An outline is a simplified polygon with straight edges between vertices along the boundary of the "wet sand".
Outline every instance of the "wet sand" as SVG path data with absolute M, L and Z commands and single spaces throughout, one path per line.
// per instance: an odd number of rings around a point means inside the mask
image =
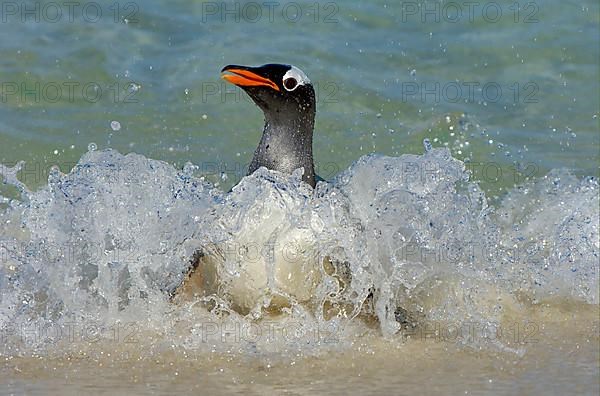
M 477 348 L 461 346 L 433 334 L 413 333 L 411 337 L 399 336 L 388 341 L 373 333 L 352 340 L 351 345 L 343 350 L 307 356 L 292 350 L 253 355 L 232 346 L 229 353 L 178 349 L 167 351 L 154 351 L 152 345 L 134 348 L 121 346 L 112 350 L 101 344 L 88 347 L 80 354 L 50 358 L 12 358 L 3 356 L 0 374 L 0 389 L 2 394 L 81 394 L 85 392 L 96 394 L 168 394 L 181 393 L 196 394 L 299 395 L 330 394 L 459 394 L 532 395 L 537 394 L 560 395 L 596 395 L 600 390 L 598 306 L 561 306 L 537 310 L 528 317 L 528 323 L 535 325 L 518 337 L 516 345 L 525 353 L 502 352 L 491 348 Z

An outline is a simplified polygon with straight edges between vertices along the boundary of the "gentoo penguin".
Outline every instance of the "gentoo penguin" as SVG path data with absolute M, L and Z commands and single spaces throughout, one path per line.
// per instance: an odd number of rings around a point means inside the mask
M 245 221 L 230 228 L 230 241 L 216 245 L 204 246 L 195 255 L 189 277 L 178 291 L 179 296 L 208 296 L 216 294 L 227 299 L 234 310 L 242 314 L 265 308 L 276 310 L 290 305 L 291 301 L 306 302 L 312 298 L 322 276 L 312 232 L 309 228 L 300 226 L 289 219 L 289 212 L 296 204 L 289 191 L 280 191 L 276 194 L 265 194 L 245 208 L 250 214 L 262 213 L 251 221 Z M 221 70 L 222 78 L 242 88 L 264 112 L 265 122 L 262 136 L 248 170 L 248 176 L 261 167 L 289 174 L 300 168 L 304 170 L 302 180 L 313 188 L 320 179 L 314 172 L 312 142 L 316 105 L 315 92 L 309 78 L 297 67 L 280 64 L 267 64 L 259 67 L 228 65 Z M 273 254 L 248 255 L 242 252 L 262 250 L 273 245 Z
M 265 121 L 262 137 L 249 167 L 248 174 L 252 173 L 261 167 L 290 174 L 299 167 L 304 169 L 303 180 L 314 188 L 319 178 L 315 175 L 312 148 L 313 133 L 316 107 L 315 92 L 309 79 L 301 70 L 294 66 L 281 64 L 268 64 L 258 67 L 253 67 L 234 65 L 226 66 L 221 70 L 223 79 L 242 88 L 252 99 L 264 113 Z
M 245 201 L 244 212 L 249 219 L 225 218 L 223 225 L 231 236 L 227 242 L 201 247 L 194 256 L 189 277 L 179 289 L 178 295 L 184 297 L 208 297 L 217 295 L 228 300 L 228 306 L 238 313 L 258 318 L 262 312 L 277 313 L 295 303 L 311 305 L 326 275 L 339 284 L 338 294 L 342 294 L 353 279 L 349 263 L 321 256 L 315 243 L 317 237 L 312 228 L 294 219 L 294 214 L 302 215 L 303 202 L 295 199 L 288 190 L 272 192 L 267 188 L 265 193 L 249 204 Z M 267 64 L 257 67 L 227 65 L 221 71 L 223 79 L 243 89 L 264 113 L 265 123 L 262 136 L 248 170 L 248 176 L 261 167 L 289 174 L 300 168 L 304 170 L 303 181 L 314 188 L 320 179 L 314 172 L 312 144 L 316 107 L 315 91 L 308 77 L 296 66 L 281 64 Z M 374 315 L 374 298 L 372 290 L 364 303 L 355 304 L 349 300 L 334 304 L 323 304 L 323 317 L 348 314 L 361 309 L 368 315 Z M 398 307 L 394 312 L 397 322 L 412 323 L 411 313 Z M 269 253 L 249 255 L 243 252 L 255 251 L 269 246 Z M 217 303 L 209 298 L 210 306 L 216 307 Z

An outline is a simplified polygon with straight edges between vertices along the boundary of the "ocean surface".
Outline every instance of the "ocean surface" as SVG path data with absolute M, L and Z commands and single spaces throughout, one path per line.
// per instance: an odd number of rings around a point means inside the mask
M 150 2 L 2 2 L 0 12 L 0 318 L 0 393 L 48 394 L 193 392 L 267 394 L 377 393 L 396 394 L 598 394 L 600 387 L 599 259 L 600 93 L 600 4 L 596 1 L 431 1 L 259 2 L 154 1 Z M 244 177 L 263 127 L 262 113 L 241 91 L 220 79 L 220 69 L 227 64 L 257 65 L 274 62 L 295 64 L 309 76 L 318 95 L 314 144 L 316 172 L 326 180 L 313 191 L 300 181 L 302 177 L 263 170 Z

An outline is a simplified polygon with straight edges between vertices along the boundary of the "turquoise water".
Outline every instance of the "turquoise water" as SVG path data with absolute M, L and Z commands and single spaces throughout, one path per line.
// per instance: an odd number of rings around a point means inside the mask
M 481 2 L 208 2 L 182 1 L 70 3 L 25 1 L 0 3 L 0 194 L 0 358 L 0 388 L 41 394 L 81 392 L 127 389 L 130 394 L 161 388 L 237 393 L 260 388 L 261 394 L 347 393 L 347 389 L 441 394 L 598 393 L 599 211 L 600 6 L 597 1 Z M 329 181 L 311 189 L 300 177 L 262 169 L 243 179 L 262 129 L 262 114 L 240 91 L 219 79 L 224 64 L 260 64 L 283 61 L 298 66 L 313 80 L 318 98 L 314 151 L 317 172 Z M 243 329 L 273 329 L 256 337 Z M 423 334 L 435 335 L 434 345 Z
M 100 149 L 108 147 L 182 165 L 190 161 L 200 166 L 199 172 L 226 189 L 242 177 L 262 131 L 262 114 L 244 95 L 218 78 L 223 64 L 292 63 L 303 69 L 317 86 L 318 110 L 314 147 L 317 171 L 328 179 L 368 152 L 396 155 L 423 152 L 422 139 L 429 138 L 434 146 L 448 145 L 457 158 L 473 160 L 473 175 L 487 190 L 498 192 L 531 176 L 541 176 L 553 168 L 570 168 L 580 175 L 598 175 L 599 119 L 599 6 L 597 1 L 569 2 L 554 0 L 516 3 L 512 1 L 484 2 L 471 9 L 464 3 L 357 1 L 315 3 L 310 1 L 284 2 L 270 8 L 262 2 L 155 1 L 142 3 L 82 2 L 71 11 L 63 5 L 59 11 L 48 2 L 16 2 L 3 11 L 0 27 L 0 79 L 3 97 L 0 106 L 0 161 L 7 165 L 23 159 L 28 162 L 21 177 L 29 186 L 45 184 L 48 168 L 55 163 L 67 172 L 93 142 Z M 226 13 L 238 5 L 239 15 Z

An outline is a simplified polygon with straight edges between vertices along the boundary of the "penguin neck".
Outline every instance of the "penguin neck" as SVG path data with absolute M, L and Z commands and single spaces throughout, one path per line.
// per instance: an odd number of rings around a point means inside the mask
M 312 142 L 314 123 L 314 113 L 295 118 L 283 117 L 279 113 L 274 116 L 265 115 L 265 123 L 261 140 L 256 150 L 248 171 L 248 175 L 263 166 L 269 169 L 291 174 L 295 169 L 304 168 L 303 180 L 314 187 L 316 183 L 315 178 L 312 147 Z

